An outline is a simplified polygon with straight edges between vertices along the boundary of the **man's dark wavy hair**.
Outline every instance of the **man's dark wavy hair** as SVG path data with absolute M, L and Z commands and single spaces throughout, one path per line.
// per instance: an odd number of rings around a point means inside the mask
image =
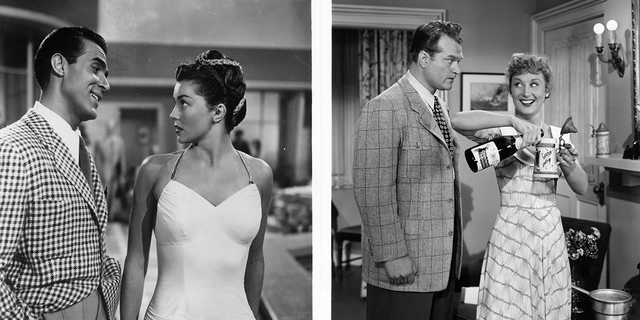
M 419 26 L 414 33 L 411 47 L 409 51 L 410 57 L 413 62 L 417 62 L 420 51 L 424 51 L 428 53 L 431 58 L 442 50 L 438 47 L 438 43 L 443 35 L 448 36 L 459 44 L 462 44 L 463 41 L 460 37 L 460 33 L 462 28 L 459 24 L 453 22 L 438 20 Z
M 95 42 L 107 55 L 107 45 L 105 39 L 101 36 L 88 28 L 81 26 L 74 27 L 64 27 L 56 29 L 44 38 L 39 47 L 35 55 L 34 69 L 36 80 L 43 91 L 49 84 L 51 70 L 51 57 L 57 53 L 61 54 L 70 64 L 74 64 L 81 55 L 85 53 L 84 39 Z

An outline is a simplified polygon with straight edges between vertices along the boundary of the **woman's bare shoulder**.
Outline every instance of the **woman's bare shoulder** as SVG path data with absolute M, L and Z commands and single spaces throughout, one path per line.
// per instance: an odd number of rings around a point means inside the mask
M 263 160 L 249 155 L 243 152 L 243 157 L 245 158 L 247 163 L 256 183 L 260 185 L 264 185 L 266 184 L 271 185 L 273 180 L 273 175 L 271 167 L 269 166 L 267 162 Z
M 181 153 L 179 152 L 175 152 L 171 153 L 151 155 L 144 160 L 141 165 L 138 174 L 139 179 L 141 178 L 146 179 L 150 179 L 154 180 L 158 177 L 164 172 L 171 169 L 173 165 Z

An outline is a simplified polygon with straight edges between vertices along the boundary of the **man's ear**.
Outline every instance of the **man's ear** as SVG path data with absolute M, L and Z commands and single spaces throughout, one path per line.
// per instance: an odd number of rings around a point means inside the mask
M 52 55 L 50 63 L 51 63 L 51 67 L 52 71 L 56 76 L 61 77 L 64 75 L 67 68 L 67 61 L 61 54 L 57 53 L 53 55 Z
M 214 124 L 224 120 L 227 110 L 225 104 L 221 103 L 212 108 L 211 113 L 212 111 L 212 121 Z
M 430 55 L 425 51 L 423 50 L 422 52 L 421 50 L 418 56 L 418 63 L 420 67 L 425 68 L 426 68 L 428 64 L 430 59 Z

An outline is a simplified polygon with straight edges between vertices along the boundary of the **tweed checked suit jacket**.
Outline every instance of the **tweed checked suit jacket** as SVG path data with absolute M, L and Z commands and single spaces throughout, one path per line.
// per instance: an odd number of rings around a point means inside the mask
M 91 158 L 91 173 L 94 189 L 90 190 L 85 178 L 66 146 L 44 118 L 30 109 L 20 120 L 0 131 L 0 279 L 0 319 L 40 319 L 40 314 L 61 310 L 81 301 L 99 287 L 104 298 L 109 319 L 113 319 L 119 296 L 120 266 L 116 260 L 106 256 L 105 235 L 108 215 L 104 191 L 94 163 Z
M 425 103 L 405 75 L 395 84 L 365 105 L 359 118 L 356 131 L 354 162 L 354 189 L 355 197 L 363 222 L 363 280 L 378 287 L 396 291 L 431 292 L 444 290 L 447 285 L 453 257 L 454 268 L 458 279 L 461 271 L 462 239 L 462 225 L 460 197 L 460 184 L 458 174 L 458 143 L 456 135 L 451 131 L 455 153 L 452 157 L 439 128 Z M 419 271 L 412 285 L 390 285 L 384 266 L 384 262 L 402 257 L 408 254 Z M 452 256 L 454 242 L 457 247 L 456 256 Z

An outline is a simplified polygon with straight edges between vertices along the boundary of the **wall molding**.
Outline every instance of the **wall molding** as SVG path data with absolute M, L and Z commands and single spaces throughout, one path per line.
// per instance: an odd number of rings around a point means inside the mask
M 145 78 L 141 77 L 109 77 L 108 80 L 111 86 L 118 87 L 143 87 L 158 88 L 173 87 L 175 84 L 175 79 L 171 78 L 153 78 L 149 77 Z M 311 90 L 311 83 L 307 82 L 287 81 L 254 80 L 244 80 L 247 86 L 247 90 Z
M 558 6 L 533 15 L 531 21 L 531 31 L 532 33 L 531 42 L 532 53 L 541 54 L 544 46 L 545 37 L 545 33 L 556 29 L 576 24 L 585 21 L 605 16 L 605 6 L 606 0 L 574 0 Z
M 416 27 L 434 20 L 446 20 L 446 10 L 442 9 L 431 9 L 381 6 L 349 5 L 336 4 L 332 4 L 332 26 L 343 28 L 361 28 L 390 29 L 415 30 Z
M 0 17 L 6 17 L 10 19 L 33 22 L 34 23 L 46 25 L 56 28 L 71 26 L 75 25 L 74 24 L 66 20 L 50 15 L 34 11 L 28 10 L 7 6 L 0 6 Z

